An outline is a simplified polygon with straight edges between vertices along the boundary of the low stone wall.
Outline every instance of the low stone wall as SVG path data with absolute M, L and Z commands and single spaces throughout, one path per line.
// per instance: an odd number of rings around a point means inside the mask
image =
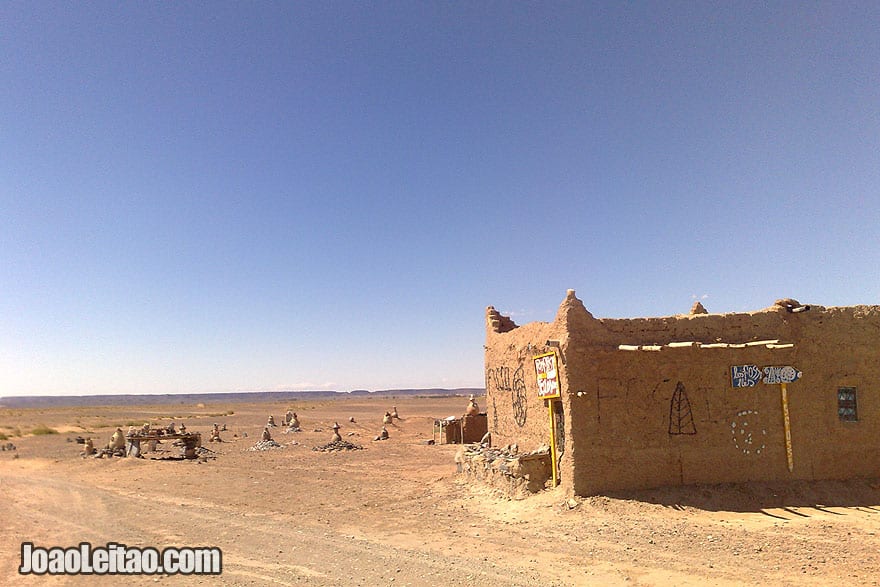
M 496 448 L 482 447 L 478 445 L 466 445 L 455 455 L 458 473 L 466 474 L 469 480 L 486 484 L 501 491 L 505 496 L 514 499 L 520 499 L 544 489 L 552 476 L 551 463 L 549 448 L 545 446 L 528 453 L 518 454 L 515 447 Z

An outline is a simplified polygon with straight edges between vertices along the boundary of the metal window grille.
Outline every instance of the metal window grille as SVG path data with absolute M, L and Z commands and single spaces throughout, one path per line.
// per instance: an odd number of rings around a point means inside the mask
M 838 413 L 840 421 L 846 421 L 851 422 L 858 421 L 856 387 L 842 387 L 838 389 Z

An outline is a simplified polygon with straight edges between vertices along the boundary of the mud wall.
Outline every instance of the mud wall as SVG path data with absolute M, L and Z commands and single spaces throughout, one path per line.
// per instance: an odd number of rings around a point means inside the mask
M 554 402 L 554 417 L 557 434 L 557 450 L 558 478 L 563 485 L 572 486 L 574 466 L 570 461 L 570 441 L 569 394 L 565 392 L 571 387 L 567 377 L 566 358 L 563 351 L 568 345 L 569 331 L 581 331 L 594 320 L 571 289 L 552 323 L 538 322 L 518 326 L 508 318 L 501 316 L 491 305 L 487 310 L 487 336 L 485 348 L 487 415 L 494 445 L 499 446 L 516 443 L 521 451 L 531 451 L 550 443 L 550 417 L 548 401 L 540 398 L 533 357 L 555 351 L 558 356 L 559 379 L 562 397 Z
M 539 399 L 533 357 L 554 349 L 546 344 L 548 340 L 557 340 L 564 333 L 556 323 L 532 323 L 504 333 L 496 333 L 489 329 L 486 348 L 486 409 L 493 445 L 498 446 L 515 443 L 524 451 L 536 450 L 540 445 L 549 443 L 549 415 L 543 399 Z
M 793 314 L 779 305 L 754 313 L 685 315 L 673 317 L 614 320 L 593 318 L 570 290 L 554 322 L 512 326 L 502 333 L 487 327 L 487 394 L 490 430 L 499 441 L 535 445 L 548 441 L 547 409 L 538 397 L 532 357 L 548 349 L 546 340 L 559 340 L 564 446 L 560 477 L 575 493 L 585 495 L 614 490 L 668 485 L 794 479 L 830 479 L 880 475 L 880 307 L 813 308 Z M 789 473 L 782 413 L 781 385 L 759 383 L 750 387 L 734 387 L 731 378 L 732 365 L 794 366 L 803 376 L 786 386 L 788 391 L 793 470 Z M 855 387 L 858 421 L 844 421 L 839 417 L 838 389 Z M 524 397 L 525 419 L 514 407 L 519 396 Z M 497 377 L 506 366 L 512 378 Z M 522 382 L 514 374 L 520 369 Z

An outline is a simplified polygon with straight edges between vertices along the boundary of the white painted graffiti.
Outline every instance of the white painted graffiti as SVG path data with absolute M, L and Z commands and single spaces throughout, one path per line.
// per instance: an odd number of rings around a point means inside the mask
M 802 376 L 802 372 L 791 366 L 769 366 L 760 368 L 756 365 L 737 365 L 731 367 L 731 381 L 734 388 L 755 386 L 760 382 L 766 384 L 774 384 L 791 383 L 797 380 Z
M 755 365 L 740 365 L 731 367 L 731 377 L 733 387 L 751 387 L 756 385 L 761 379 L 761 370 Z
M 763 383 L 768 384 L 775 384 L 790 383 L 795 381 L 801 377 L 802 373 L 793 367 L 789 366 L 784 366 L 780 367 L 774 366 L 768 366 L 763 369 L 764 374 Z
M 736 413 L 735 417 L 731 424 L 731 428 L 734 445 L 745 455 L 755 454 L 759 455 L 765 450 L 766 429 L 758 430 L 754 423 L 759 422 L 759 416 L 757 410 L 743 410 Z

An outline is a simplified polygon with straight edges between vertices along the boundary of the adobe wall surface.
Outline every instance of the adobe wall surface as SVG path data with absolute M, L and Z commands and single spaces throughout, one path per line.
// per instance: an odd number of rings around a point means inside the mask
M 543 400 L 539 399 L 533 357 L 553 349 L 545 344 L 549 340 L 559 340 L 565 333 L 564 329 L 555 323 L 531 323 L 503 333 L 496 332 L 488 324 L 485 362 L 486 368 L 486 408 L 493 445 L 500 446 L 516 443 L 523 452 L 537 449 L 540 445 L 549 443 L 549 414 Z
M 534 357 L 554 351 L 559 355 L 559 378 L 563 396 L 557 401 L 559 409 L 554 415 L 557 424 L 558 442 L 559 479 L 564 486 L 571 486 L 573 466 L 569 461 L 570 443 L 569 399 L 565 391 L 570 388 L 564 363 L 565 358 L 561 351 L 568 345 L 569 330 L 577 329 L 579 324 L 591 316 L 570 289 L 567 299 L 561 306 L 553 323 L 536 322 L 518 326 L 508 318 L 502 316 L 491 306 L 487 309 L 486 374 L 487 412 L 493 445 L 500 446 L 516 443 L 521 451 L 532 451 L 550 443 L 550 416 L 547 401 L 539 397 Z M 573 305 L 578 311 L 571 311 Z
M 766 480 L 843 478 L 880 475 L 880 307 L 813 308 L 794 314 L 779 306 L 747 314 L 705 314 L 624 320 L 594 319 L 570 291 L 553 323 L 530 324 L 501 333 L 487 328 L 487 397 L 490 403 L 490 430 L 505 442 L 546 443 L 549 428 L 546 409 L 538 398 L 532 356 L 547 348 L 538 344 L 549 339 L 560 340 L 564 451 L 560 473 L 563 483 L 582 496 L 612 490 L 668 485 Z M 733 387 L 729 368 L 736 365 L 793 366 L 802 372 L 802 378 L 788 384 L 793 472 L 788 471 L 780 386 L 759 383 L 753 387 Z M 542 415 L 519 426 L 508 405 L 512 396 L 489 374 L 506 365 L 523 369 L 522 389 L 529 416 L 538 412 Z M 857 388 L 858 422 L 842 422 L 838 416 L 837 389 L 844 386 Z M 719 343 L 738 344 L 775 339 L 789 344 L 718 347 Z M 619 345 L 649 345 L 660 350 L 620 350 Z M 691 346 L 668 345 L 683 342 L 704 343 Z

